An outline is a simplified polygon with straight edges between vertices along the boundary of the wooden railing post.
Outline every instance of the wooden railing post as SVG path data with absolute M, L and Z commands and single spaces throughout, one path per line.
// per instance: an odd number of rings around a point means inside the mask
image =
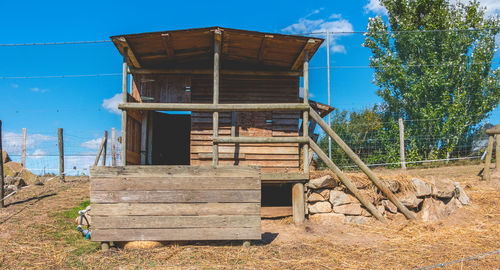
M 106 166 L 107 147 L 108 136 L 108 132 L 107 129 L 104 133 L 103 146 L 103 153 L 102 166 Z
M 500 163 L 500 134 L 496 134 L 495 137 L 496 138 L 495 155 L 496 165 L 495 170 L 498 171 L 499 171 Z
M 60 180 L 61 182 L 65 182 L 64 162 L 64 145 L 63 134 L 63 130 L 62 128 L 58 128 L 58 136 L 59 156 L 59 172 Z
M 115 128 L 112 128 L 111 131 L 111 148 L 112 162 L 112 166 L 116 166 L 117 161 L 116 150 L 116 133 Z
M 23 128 L 22 131 L 22 146 L 21 161 L 21 165 L 24 167 L 26 167 L 26 140 L 27 132 L 26 128 Z
M 489 180 L 490 178 L 490 167 L 492 156 L 494 139 L 494 135 L 490 134 L 492 135 L 488 135 L 488 140 L 487 153 L 485 161 L 483 176 L 483 180 Z
M 128 97 L 128 66 L 127 62 L 128 48 L 125 47 L 123 52 L 122 73 L 122 103 L 126 104 Z M 122 119 L 121 142 L 121 165 L 124 166 L 126 165 L 127 137 L 127 111 L 123 109 L 122 114 Z
M 404 135 L 404 126 L 402 118 L 399 118 L 398 121 L 399 126 L 400 142 L 400 158 L 401 168 L 406 171 L 405 154 Z
M 219 103 L 219 82 L 220 78 L 219 74 L 220 66 L 220 54 L 221 34 L 221 30 L 214 30 L 214 57 L 213 80 L 213 104 L 216 105 Z M 217 138 L 218 136 L 219 115 L 219 111 L 213 111 L 213 138 Z M 214 167 L 218 166 L 219 158 L 218 144 L 215 142 L 213 142 L 213 157 L 212 159 Z
M 3 156 L 2 149 L 3 151 L 2 144 L 2 120 L 0 120 L 0 208 L 3 208 L 4 206 L 4 179 L 3 160 Z

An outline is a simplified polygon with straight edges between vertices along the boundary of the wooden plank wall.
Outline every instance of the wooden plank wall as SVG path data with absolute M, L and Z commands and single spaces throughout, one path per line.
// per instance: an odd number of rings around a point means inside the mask
M 187 240 L 244 240 L 261 239 L 261 229 L 260 212 L 261 192 L 260 169 L 256 167 L 238 166 L 213 168 L 209 166 L 128 166 L 124 167 L 90 167 L 90 193 L 92 208 L 92 240 L 104 242 L 113 241 L 137 241 L 141 240 L 164 241 Z
M 142 118 L 141 114 L 137 112 L 129 111 L 127 114 L 127 137 L 126 135 L 127 143 L 126 145 L 127 149 L 127 156 L 126 165 L 137 165 L 141 163 L 140 153 L 141 149 L 141 138 Z
M 222 75 L 220 82 L 220 103 L 299 103 L 299 77 L 246 76 Z M 137 75 L 133 77 L 141 96 L 153 98 L 153 102 L 145 100 L 142 102 L 201 103 L 213 103 L 213 78 L 209 75 Z M 299 172 L 299 145 L 295 143 L 283 143 L 281 144 L 221 144 L 219 150 L 220 156 L 219 165 L 251 165 L 262 166 L 263 172 Z M 266 137 L 298 136 L 299 112 L 237 112 L 236 114 L 226 113 L 219 113 L 219 136 L 230 136 L 233 122 L 235 136 L 243 136 Z M 211 165 L 212 141 L 212 113 L 202 112 L 192 112 L 191 135 L 191 165 Z
M 299 77 L 260 77 L 238 76 L 222 76 L 220 83 L 220 103 L 297 103 L 299 98 Z M 297 172 L 299 168 L 299 146 L 295 143 L 285 143 L 281 144 L 221 144 L 219 150 L 220 156 L 219 165 L 256 165 L 261 166 L 263 172 Z M 219 113 L 219 136 L 231 136 L 232 123 L 236 124 L 233 130 L 235 136 L 269 137 L 276 136 L 298 136 L 299 113 L 287 112 L 237 112 L 234 116 L 230 113 Z M 212 143 L 212 113 L 198 112 L 192 112 L 191 144 L 191 165 L 207 165 L 211 163 Z M 191 78 L 192 103 L 212 103 L 212 80 L 210 76 L 197 76 Z

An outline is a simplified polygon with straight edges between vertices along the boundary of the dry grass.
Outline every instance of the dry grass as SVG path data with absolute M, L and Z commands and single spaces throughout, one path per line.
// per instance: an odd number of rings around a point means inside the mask
M 389 225 L 378 224 L 326 226 L 309 222 L 301 226 L 291 225 L 290 218 L 279 220 L 263 220 L 264 241 L 254 242 L 250 248 L 241 247 L 241 242 L 208 242 L 173 244 L 150 250 L 129 250 L 113 249 L 107 252 L 101 252 L 93 242 L 82 240 L 74 228 L 72 214 L 88 200 L 88 182 L 83 179 L 73 179 L 65 184 L 54 182 L 30 193 L 20 194 L 8 199 L 8 203 L 15 203 L 0 211 L 0 264 L 2 268 L 17 269 L 27 268 L 54 269 L 70 268 L 85 269 L 276 269 L 404 269 L 450 261 L 500 248 L 500 190 L 500 178 L 490 183 L 479 181 L 475 175 L 479 170 L 479 165 L 443 168 L 410 170 L 408 174 L 420 177 L 448 177 L 460 182 L 474 202 L 446 219 L 434 223 L 411 222 L 398 215 L 392 216 Z M 446 269 L 500 269 L 499 255 L 493 255 L 474 262 L 451 265 Z M 380 170 L 376 172 L 390 180 L 399 175 L 406 175 L 400 171 Z

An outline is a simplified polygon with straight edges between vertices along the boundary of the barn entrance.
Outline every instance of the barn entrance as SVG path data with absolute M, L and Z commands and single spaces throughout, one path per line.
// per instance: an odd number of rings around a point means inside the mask
M 183 114 L 171 114 L 159 112 L 155 112 L 153 118 L 152 133 L 152 165 L 190 165 L 190 143 L 191 121 L 191 115 Z

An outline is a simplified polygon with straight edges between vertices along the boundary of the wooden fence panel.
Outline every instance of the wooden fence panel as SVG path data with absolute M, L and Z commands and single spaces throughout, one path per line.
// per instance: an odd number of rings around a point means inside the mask
M 92 240 L 101 242 L 150 240 L 159 241 L 195 240 L 246 240 L 261 239 L 260 203 L 261 199 L 261 183 L 260 168 L 253 166 L 222 166 L 215 168 L 208 166 L 128 166 L 124 167 L 90 167 L 90 192 L 92 207 L 91 214 L 93 222 L 92 227 Z

